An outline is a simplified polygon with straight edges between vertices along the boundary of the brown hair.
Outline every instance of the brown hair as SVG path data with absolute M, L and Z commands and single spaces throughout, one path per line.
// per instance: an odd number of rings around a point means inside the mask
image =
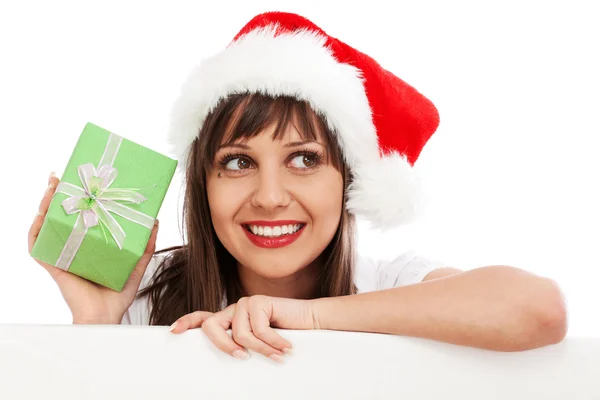
M 315 140 L 320 131 L 326 143 L 328 160 L 342 174 L 345 191 L 351 181 L 351 176 L 333 132 L 327 126 L 323 118 L 305 102 L 286 96 L 272 97 L 260 94 L 241 93 L 230 96 L 220 101 L 206 118 L 198 136 L 192 144 L 186 167 L 186 186 L 183 210 L 183 219 L 187 233 L 187 244 L 158 251 L 154 254 L 168 253 L 157 269 L 150 284 L 138 293 L 138 298 L 148 295 L 151 308 L 150 325 L 169 325 L 181 316 L 198 310 L 214 312 L 220 311 L 224 293 L 229 304 L 237 302 L 244 294 L 237 271 L 237 262 L 219 241 L 212 225 L 206 189 L 206 177 L 213 164 L 216 152 L 224 138 L 229 143 L 254 137 L 270 126 L 276 124 L 273 139 L 281 139 L 290 123 L 297 123 L 296 128 L 304 140 Z M 339 296 L 357 293 L 353 278 L 355 258 L 355 218 L 346 210 L 344 197 L 342 214 L 338 228 L 332 240 L 320 256 L 322 263 L 318 278 L 317 297 Z

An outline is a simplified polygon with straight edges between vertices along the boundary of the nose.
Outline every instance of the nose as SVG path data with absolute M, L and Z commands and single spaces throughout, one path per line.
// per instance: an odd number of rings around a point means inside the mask
M 264 168 L 257 173 L 256 186 L 252 198 L 251 204 L 255 207 L 261 208 L 267 211 L 273 211 L 280 207 L 287 207 L 292 199 L 286 187 L 284 172 L 277 168 L 268 169 Z

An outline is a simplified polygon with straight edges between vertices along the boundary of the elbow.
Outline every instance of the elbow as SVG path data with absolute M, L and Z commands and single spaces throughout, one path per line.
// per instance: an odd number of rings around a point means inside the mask
M 545 305 L 542 309 L 540 320 L 540 329 L 548 338 L 549 344 L 557 344 L 563 341 L 567 334 L 568 328 L 568 317 L 566 300 L 561 289 L 557 283 L 552 280 L 548 279 L 549 293 L 545 300 Z
M 568 329 L 568 318 L 566 300 L 558 284 L 551 279 L 543 278 L 542 289 L 537 292 L 531 304 L 536 305 L 529 312 L 529 320 L 532 321 L 530 328 L 522 341 L 520 351 L 533 349 L 560 343 L 565 339 Z

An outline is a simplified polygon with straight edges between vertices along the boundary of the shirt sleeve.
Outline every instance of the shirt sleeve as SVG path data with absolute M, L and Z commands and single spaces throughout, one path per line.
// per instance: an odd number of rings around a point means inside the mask
M 391 260 L 376 260 L 368 259 L 363 262 L 371 265 L 366 265 L 373 277 L 370 281 L 373 290 L 381 290 L 418 283 L 422 282 L 425 277 L 431 272 L 436 269 L 446 267 L 443 263 L 435 259 L 425 257 L 413 251 L 408 251 Z
M 125 313 L 121 321 L 121 325 L 149 325 L 150 308 L 149 297 L 147 296 L 140 298 L 136 298 L 132 304 Z M 139 288 L 138 292 L 147 286 L 150 282 L 158 266 L 165 256 L 161 254 L 159 255 L 154 255 L 146 269 Z

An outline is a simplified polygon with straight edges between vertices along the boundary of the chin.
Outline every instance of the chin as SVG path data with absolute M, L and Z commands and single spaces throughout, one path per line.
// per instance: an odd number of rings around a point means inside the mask
M 245 263 L 241 262 L 241 264 L 250 269 L 256 274 L 267 279 L 276 279 L 285 278 L 293 275 L 304 268 L 310 262 L 304 262 L 297 260 L 291 261 L 289 256 L 287 257 L 283 256 L 281 257 L 255 257 L 251 262 Z

